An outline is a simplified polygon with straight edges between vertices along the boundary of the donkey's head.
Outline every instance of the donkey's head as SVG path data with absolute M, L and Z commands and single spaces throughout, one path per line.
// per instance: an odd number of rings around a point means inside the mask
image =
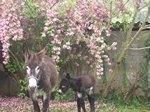
M 25 59 L 26 71 L 28 82 L 28 88 L 31 90 L 35 90 L 36 87 L 37 89 L 37 85 L 40 79 L 41 79 L 42 71 L 43 73 L 42 68 L 42 66 L 43 58 L 46 53 L 46 50 L 44 49 L 42 50 L 41 51 L 37 53 L 29 52 L 25 54 Z
M 59 91 L 58 89 L 59 93 L 65 93 L 70 87 L 70 74 L 69 73 L 65 74 L 65 77 L 61 79 L 63 80 L 60 81 L 59 89 Z

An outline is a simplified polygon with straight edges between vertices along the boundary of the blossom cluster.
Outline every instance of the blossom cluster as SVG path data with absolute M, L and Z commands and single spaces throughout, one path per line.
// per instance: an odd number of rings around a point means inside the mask
M 48 36 L 50 40 L 50 41 L 53 45 L 53 54 L 52 56 L 58 63 L 60 58 L 62 50 L 66 49 L 71 51 L 72 49 L 72 45 L 75 44 L 80 44 L 81 41 L 86 43 L 86 47 L 89 49 L 87 53 L 88 58 L 86 58 L 87 60 L 86 61 L 91 67 L 95 67 L 97 72 L 96 73 L 99 78 L 102 76 L 104 71 L 103 66 L 105 60 L 109 66 L 111 63 L 109 57 L 106 53 L 106 51 L 113 50 L 117 49 L 116 48 L 117 43 L 115 42 L 111 44 L 113 45 L 108 45 L 105 40 L 107 39 L 104 37 L 109 37 L 110 35 L 110 29 L 107 24 L 108 20 L 110 19 L 109 15 L 109 11 L 105 5 L 101 3 L 96 0 L 77 0 L 75 4 L 75 5 L 69 7 L 69 6 L 66 1 L 58 4 L 58 5 L 53 8 L 49 9 L 47 9 L 47 19 L 45 23 L 44 32 L 43 30 L 42 35 L 43 37 Z M 64 14 L 60 14 L 60 10 L 59 9 L 61 5 L 62 4 L 66 6 L 63 12 L 65 12 Z M 106 35 L 107 36 L 102 36 L 103 31 Z M 84 58 L 82 55 L 80 58 Z M 94 59 L 94 64 L 93 62 Z
M 66 49 L 71 50 L 70 44 L 71 45 L 69 40 L 68 40 L 63 37 L 69 37 L 73 35 L 74 33 L 75 32 L 70 32 L 68 20 L 68 17 L 66 16 L 62 16 L 59 12 L 59 8 L 57 8 L 61 5 L 65 5 L 65 2 L 62 3 L 57 5 L 53 8 L 48 9 L 46 14 L 47 18 L 47 22 L 46 20 L 44 30 L 42 33 L 42 37 L 45 37 L 47 34 L 50 38 L 49 37 L 50 41 L 53 45 L 52 54 L 53 52 L 52 58 L 57 62 L 59 62 L 61 51 L 62 49 Z M 55 4 L 57 2 L 51 2 L 51 3 Z
M 19 17 L 15 8 L 12 3 L 8 4 L 10 3 L 3 3 L 2 5 L 1 3 L 0 10 L 0 41 L 2 44 L 2 55 L 4 60 L 3 61 L 4 64 L 7 64 L 9 60 L 9 48 L 11 44 L 10 43 L 11 40 L 15 41 L 17 40 L 21 40 L 23 37 L 23 29 L 21 28 L 21 24 L 19 18 Z

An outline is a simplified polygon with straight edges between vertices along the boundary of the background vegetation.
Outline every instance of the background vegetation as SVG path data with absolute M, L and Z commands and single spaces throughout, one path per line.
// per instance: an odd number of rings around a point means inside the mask
M 123 112 L 129 112 L 131 110 L 125 106 L 132 103 L 137 109 L 133 111 L 141 111 L 137 106 L 143 106 L 142 102 L 148 102 L 150 98 L 150 57 L 150 35 L 149 31 L 150 13 L 150 4 L 149 0 L 104 0 L 100 1 L 94 0 L 63 0 L 59 1 L 55 0 L 25 0 L 20 2 L 19 0 L 9 0 L 9 2 L 5 0 L 0 4 L 0 40 L 2 48 L 2 55 L 4 70 L 9 73 L 9 77 L 13 77 L 17 81 L 20 86 L 19 96 L 26 97 L 27 93 L 27 82 L 25 76 L 24 53 L 30 51 L 36 52 L 47 46 L 48 48 L 48 55 L 56 61 L 60 75 L 64 72 L 69 72 L 73 75 L 84 74 L 92 74 L 97 78 L 96 91 L 97 95 L 95 97 L 114 104 L 118 108 L 123 108 Z M 74 95 L 70 90 L 65 96 L 61 96 L 56 92 L 54 92 L 55 100 L 74 100 Z M 135 68 L 129 67 L 134 60 L 130 61 L 133 54 L 138 54 L 134 59 L 137 58 L 138 66 Z M 110 111 L 106 106 L 103 111 Z

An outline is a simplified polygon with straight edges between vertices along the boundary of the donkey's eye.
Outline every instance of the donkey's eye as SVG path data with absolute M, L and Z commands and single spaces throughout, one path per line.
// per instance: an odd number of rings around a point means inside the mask
M 28 75 L 30 74 L 31 70 L 29 66 L 25 67 L 28 69 L 26 71 Z
M 38 74 L 40 70 L 39 66 L 38 65 L 35 69 L 35 73 Z

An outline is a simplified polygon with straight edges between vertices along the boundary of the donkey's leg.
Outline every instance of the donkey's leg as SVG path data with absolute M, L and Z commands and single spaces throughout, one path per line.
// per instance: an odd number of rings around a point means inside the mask
M 88 95 L 87 94 L 90 105 L 90 112 L 95 112 L 95 103 L 94 105 L 95 101 L 94 96 L 92 95 Z
M 85 103 L 84 98 L 81 98 L 81 106 L 83 110 L 83 112 L 86 112 L 85 105 Z
M 80 100 L 82 99 L 78 98 L 77 99 L 77 106 L 78 112 L 81 112 L 81 101 Z
M 43 98 L 43 112 L 48 112 L 49 110 L 49 106 L 50 94 L 48 93 L 44 93 Z
M 40 108 L 38 104 L 38 101 L 36 100 L 32 100 L 33 102 L 34 112 L 40 112 Z
M 33 104 L 34 112 L 40 112 L 40 108 L 38 104 L 37 98 L 34 92 L 30 91 L 29 92 L 30 97 L 32 100 Z
M 79 92 L 77 92 L 77 101 L 79 105 L 78 108 L 79 106 L 78 111 L 79 112 L 81 111 L 81 107 L 82 108 L 84 112 L 86 112 L 84 98 L 84 94 Z

